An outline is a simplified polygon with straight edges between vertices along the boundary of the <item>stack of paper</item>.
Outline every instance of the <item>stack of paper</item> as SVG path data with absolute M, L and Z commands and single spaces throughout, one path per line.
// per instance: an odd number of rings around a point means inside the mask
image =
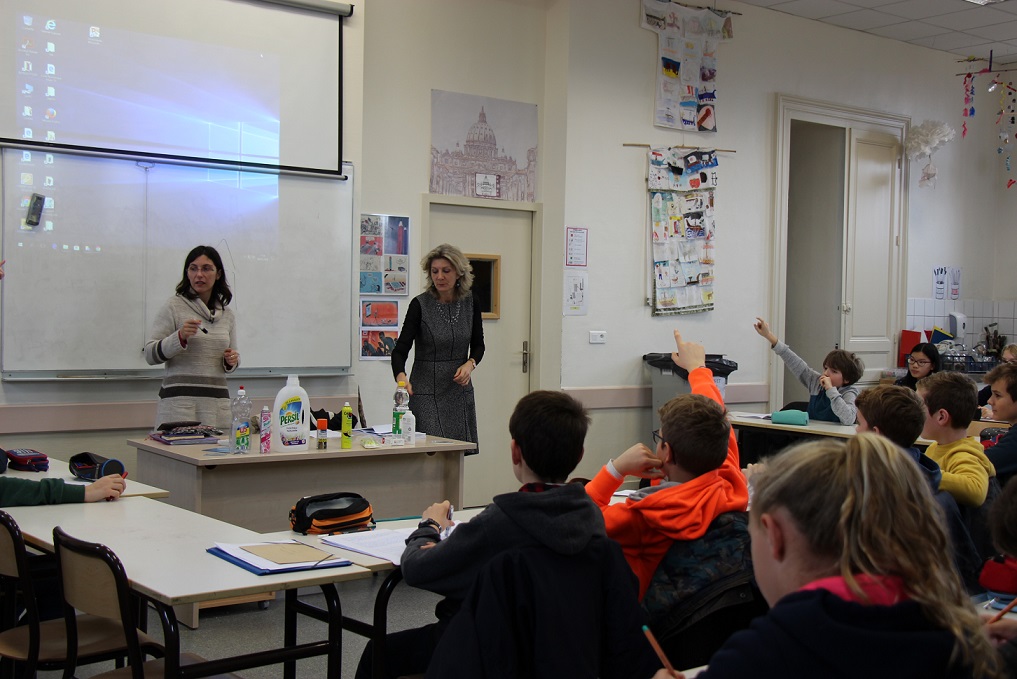
M 417 527 L 409 527 L 401 529 L 390 529 L 378 528 L 371 531 L 331 535 L 321 539 L 324 543 L 389 561 L 398 566 L 405 547 L 405 540 Z

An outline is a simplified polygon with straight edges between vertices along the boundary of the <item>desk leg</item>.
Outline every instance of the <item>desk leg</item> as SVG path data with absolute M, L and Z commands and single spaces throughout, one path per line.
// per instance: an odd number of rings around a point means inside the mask
M 285 599 L 284 628 L 284 647 L 295 648 L 297 638 L 297 614 L 301 613 L 326 623 L 328 627 L 327 646 L 326 654 L 328 659 L 326 675 L 327 679 L 341 679 L 342 643 L 343 617 L 338 592 L 334 584 L 328 583 L 320 586 L 323 595 L 327 605 L 327 611 L 299 600 L 297 588 L 286 590 Z M 296 675 L 295 661 L 284 661 L 284 679 L 295 679 Z
M 165 653 L 164 664 L 165 662 L 164 676 L 168 679 L 177 679 L 180 675 L 180 650 L 179 627 L 173 607 L 153 602 L 159 615 L 163 629 Z
M 174 613 L 179 622 L 185 625 L 191 629 L 198 629 L 199 623 L 199 604 L 186 604 L 174 607 Z

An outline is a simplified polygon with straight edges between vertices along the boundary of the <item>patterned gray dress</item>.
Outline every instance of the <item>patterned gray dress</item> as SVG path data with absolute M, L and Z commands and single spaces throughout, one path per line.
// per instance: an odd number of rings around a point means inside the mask
M 457 369 L 471 357 L 480 364 L 484 351 L 484 344 L 480 310 L 471 294 L 448 304 L 441 303 L 431 293 L 425 292 L 411 300 L 392 358 L 393 376 L 405 371 L 405 364 L 411 347 L 415 344 L 414 359 L 410 380 L 413 390 L 409 405 L 416 418 L 416 429 L 427 434 L 478 443 L 474 388 L 472 382 L 464 387 L 455 383 L 453 377 Z

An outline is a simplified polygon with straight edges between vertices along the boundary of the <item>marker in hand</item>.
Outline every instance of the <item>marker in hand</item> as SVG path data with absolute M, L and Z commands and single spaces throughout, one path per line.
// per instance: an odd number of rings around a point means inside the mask
M 199 328 L 201 331 L 201 332 L 207 335 L 208 334 L 208 330 L 202 326 Z

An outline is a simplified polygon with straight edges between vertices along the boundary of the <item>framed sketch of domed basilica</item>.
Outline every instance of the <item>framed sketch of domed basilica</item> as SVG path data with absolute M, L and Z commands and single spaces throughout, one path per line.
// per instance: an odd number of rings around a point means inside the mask
M 432 116 L 430 193 L 511 201 L 536 202 L 538 139 L 537 106 L 533 104 L 432 89 Z

